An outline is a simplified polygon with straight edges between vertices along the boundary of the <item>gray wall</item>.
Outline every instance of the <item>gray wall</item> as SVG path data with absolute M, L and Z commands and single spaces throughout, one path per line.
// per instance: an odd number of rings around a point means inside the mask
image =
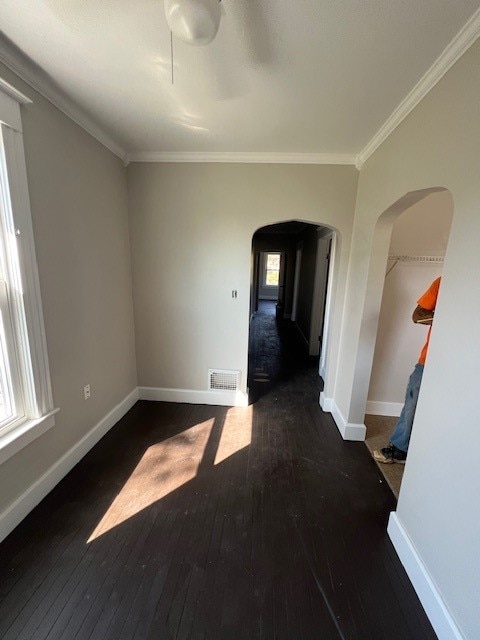
M 0 466 L 0 512 L 21 495 L 108 413 L 136 387 L 136 374 L 125 170 L 120 160 L 8 70 L 0 64 L 0 76 L 32 98 L 33 104 L 22 107 L 26 159 L 34 233 L 44 314 L 54 402 L 60 409 L 52 429 Z M 92 398 L 86 402 L 83 397 L 83 385 L 91 383 Z

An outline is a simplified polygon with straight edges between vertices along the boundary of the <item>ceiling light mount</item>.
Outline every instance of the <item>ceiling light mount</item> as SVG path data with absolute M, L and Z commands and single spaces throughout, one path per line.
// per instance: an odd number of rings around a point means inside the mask
M 212 42 L 216 35 L 220 24 L 221 13 L 220 0 L 165 0 L 165 11 L 167 22 L 172 33 L 178 38 L 184 42 L 196 46 L 203 46 Z

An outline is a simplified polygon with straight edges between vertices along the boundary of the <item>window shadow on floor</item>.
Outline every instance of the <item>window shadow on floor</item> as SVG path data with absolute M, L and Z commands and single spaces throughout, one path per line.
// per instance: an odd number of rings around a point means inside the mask
M 271 389 L 250 406 L 234 408 L 139 401 L 0 546 L 0 637 L 4 640 L 49 640 L 65 638 L 115 640 L 202 638 L 208 640 L 325 639 L 388 638 L 392 640 L 434 640 L 434 634 L 386 532 L 387 520 L 396 502 L 363 443 L 343 441 L 330 415 L 323 412 L 318 403 L 318 373 L 302 365 L 276 378 Z

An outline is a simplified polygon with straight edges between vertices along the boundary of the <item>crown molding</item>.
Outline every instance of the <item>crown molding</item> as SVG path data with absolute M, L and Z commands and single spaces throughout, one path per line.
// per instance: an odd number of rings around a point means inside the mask
M 359 154 L 297 153 L 199 152 L 136 152 L 128 153 L 109 135 L 54 82 L 46 72 L 29 58 L 0 32 L 0 61 L 18 76 L 98 141 L 121 159 L 126 166 L 131 162 L 200 163 L 245 163 L 354 165 L 359 171 L 367 160 L 401 123 L 475 41 L 480 36 L 480 7 L 457 34 L 425 74 L 393 112 Z M 0 79 L 0 89 L 22 104 L 32 103 L 31 99 L 18 91 L 8 83 Z
M 17 89 L 1 78 L 0 79 L 0 91 L 4 93 L 13 99 L 20 104 L 31 104 L 32 100 L 19 91 Z
M 0 61 L 13 72 L 77 124 L 104 146 L 124 161 L 127 154 L 116 141 L 112 138 L 58 86 L 42 68 L 36 64 L 0 32 Z M 24 100 L 18 100 L 24 104 L 33 102 L 30 98 L 26 97 L 6 82 L 1 81 L 0 87 L 8 86 L 15 92 L 17 96 L 22 96 Z
M 258 163 L 281 164 L 321 164 L 354 165 L 357 157 L 353 154 L 294 153 L 283 153 L 215 152 L 136 152 L 127 155 L 127 163 L 132 162 L 198 163 Z
M 456 62 L 476 40 L 480 34 L 480 9 L 478 9 L 457 34 L 411 91 L 393 112 L 382 126 L 358 155 L 355 164 L 358 171 L 374 152 L 402 122 Z

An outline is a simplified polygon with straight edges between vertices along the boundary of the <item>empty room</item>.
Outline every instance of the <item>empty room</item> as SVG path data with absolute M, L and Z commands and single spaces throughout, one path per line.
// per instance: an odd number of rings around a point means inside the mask
M 480 117 L 480 4 L 479 0 L 379 2 L 203 0 L 87 1 L 1 0 L 0 19 L 0 637 L 5 640 L 282 640 L 477 640 L 480 636 L 480 523 L 478 497 L 480 342 L 473 327 L 480 316 Z M 405 446 L 397 448 L 396 431 L 411 401 L 411 370 L 422 372 Z M 436 282 L 435 303 L 426 294 Z

